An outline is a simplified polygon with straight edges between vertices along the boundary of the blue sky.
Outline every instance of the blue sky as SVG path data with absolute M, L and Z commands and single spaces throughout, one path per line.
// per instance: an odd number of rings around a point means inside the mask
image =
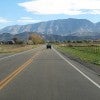
M 59 19 L 75 18 L 82 19 L 87 19 L 95 23 L 96 22 L 100 22 L 100 0 L 1 0 L 0 3 L 0 29 L 7 26 L 14 25 L 22 25 L 44 21 Z

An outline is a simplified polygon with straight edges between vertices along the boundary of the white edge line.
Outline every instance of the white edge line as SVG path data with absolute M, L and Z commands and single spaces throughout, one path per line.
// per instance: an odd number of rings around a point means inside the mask
M 89 77 L 80 70 L 74 65 L 64 57 L 56 50 L 53 48 L 54 51 L 64 60 L 69 64 L 81 74 L 92 83 L 97 87 L 100 89 L 100 85 L 94 81 Z
M 37 49 L 38 48 L 36 48 L 29 50 L 25 51 L 15 54 L 8 56 L 1 58 L 0 57 L 0 61 L 4 59 L 5 59 L 15 56 L 26 53 L 27 52 Z

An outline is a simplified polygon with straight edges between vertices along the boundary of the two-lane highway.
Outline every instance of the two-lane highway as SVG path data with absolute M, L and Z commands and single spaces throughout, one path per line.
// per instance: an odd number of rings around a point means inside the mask
M 0 100 L 100 100 L 100 90 L 99 86 L 100 78 L 90 71 L 89 71 L 85 69 L 81 68 L 81 65 L 77 63 L 75 63 L 67 58 L 65 58 L 54 49 L 46 49 L 45 46 L 44 46 L 32 51 L 27 52 L 20 55 L 9 57 L 11 58 L 4 59 L 0 61 L 0 79 L 1 81 L 5 79 L 4 86 L 1 84 L 0 96 Z M 20 68 L 17 74 L 12 75 L 10 76 L 12 77 L 7 79 L 7 77 L 19 68 Z M 6 83 L 7 81 L 7 85 Z

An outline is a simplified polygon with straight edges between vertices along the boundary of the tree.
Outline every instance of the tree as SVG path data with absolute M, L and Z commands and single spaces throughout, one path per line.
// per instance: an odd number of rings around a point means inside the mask
M 29 37 L 29 41 L 30 39 L 33 43 L 34 44 L 40 44 L 44 43 L 44 40 L 40 35 L 36 34 L 31 34 Z
M 20 40 L 16 37 L 14 37 L 13 40 L 15 43 L 16 44 L 24 44 L 24 42 Z
M 18 38 L 14 37 L 13 40 L 16 44 L 18 42 Z

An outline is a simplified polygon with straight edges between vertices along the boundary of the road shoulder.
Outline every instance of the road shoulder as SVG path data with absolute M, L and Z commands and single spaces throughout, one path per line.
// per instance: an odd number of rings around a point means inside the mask
M 63 55 L 74 61 L 75 61 L 83 65 L 83 66 L 88 68 L 93 71 L 99 76 L 100 76 L 100 66 L 92 64 L 88 62 L 82 60 L 76 57 L 62 51 L 56 48 L 55 49 L 57 50 Z

